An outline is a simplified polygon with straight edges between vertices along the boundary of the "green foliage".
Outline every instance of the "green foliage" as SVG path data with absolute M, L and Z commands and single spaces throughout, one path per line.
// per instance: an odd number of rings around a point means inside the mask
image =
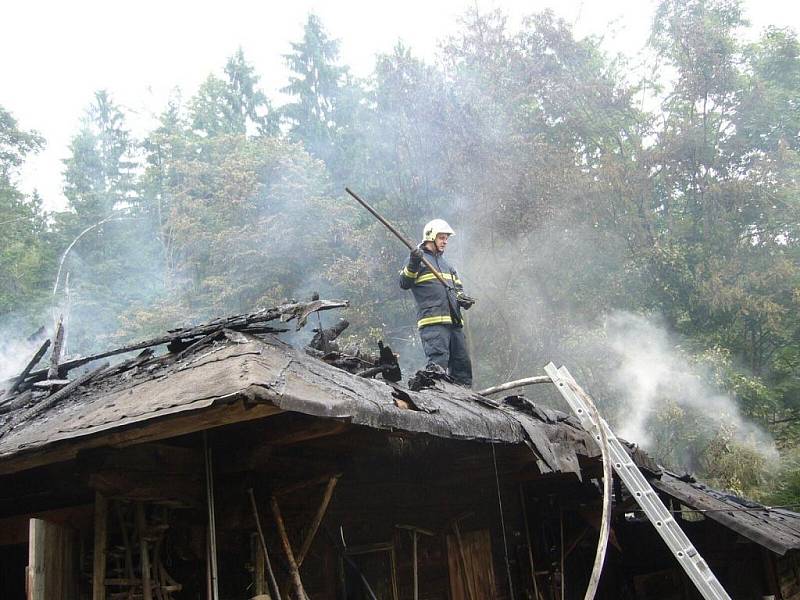
M 42 208 L 41 198 L 35 193 L 29 197 L 19 190 L 16 183 L 17 170 L 29 154 L 37 152 L 44 144 L 44 140 L 38 134 L 21 130 L 13 116 L 0 105 L 0 223 L 3 233 L 0 245 L 0 322 L 5 323 L 10 317 L 16 321 L 22 321 L 26 327 L 34 328 L 32 319 L 46 294 L 48 277 L 51 268 L 52 254 L 46 235 L 46 216 Z
M 224 71 L 227 79 L 220 79 L 212 74 L 208 76 L 190 103 L 191 122 L 193 130 L 206 136 L 231 135 L 273 134 L 277 132 L 277 120 L 270 103 L 266 96 L 257 86 L 260 79 L 255 73 L 253 67 L 247 62 L 241 49 L 227 60 Z
M 281 113 L 290 125 L 289 131 L 292 138 L 303 142 L 311 154 L 326 161 L 331 158 L 339 131 L 342 126 L 339 102 L 341 92 L 344 86 L 347 69 L 337 66 L 338 54 L 338 42 L 329 38 L 319 18 L 310 13 L 304 28 L 304 34 L 301 42 L 291 44 L 293 52 L 284 56 L 291 73 L 288 86 L 280 90 L 294 99 L 283 106 Z

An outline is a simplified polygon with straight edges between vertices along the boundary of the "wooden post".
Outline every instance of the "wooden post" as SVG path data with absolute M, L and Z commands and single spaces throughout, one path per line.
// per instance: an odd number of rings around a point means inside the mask
M 413 541 L 413 600 L 418 600 L 419 593 L 418 586 L 418 535 L 416 530 L 412 531 Z
M 208 443 L 207 431 L 203 431 L 203 438 L 206 481 L 206 487 L 208 518 L 209 566 L 210 580 L 210 587 L 211 593 L 209 597 L 210 600 L 218 600 L 219 596 L 217 554 L 215 514 L 214 495 L 214 481 L 213 470 L 212 451 Z
M 275 595 L 275 600 L 282 600 L 280 591 L 278 587 L 277 582 L 272 569 L 267 547 L 261 524 L 253 489 L 249 487 L 248 491 L 259 538 L 267 570 L 272 588 Z
M 27 571 L 27 600 L 44 600 L 46 591 L 45 562 L 46 551 L 45 534 L 45 529 L 42 521 L 35 519 L 31 519 L 29 527 L 29 555 Z
M 528 550 L 528 556 L 531 572 L 532 581 L 536 600 L 541 600 L 541 596 L 538 589 L 538 585 L 536 576 L 535 563 L 533 554 L 532 541 L 530 533 L 526 502 L 526 498 L 524 488 L 522 484 L 520 484 L 520 498 L 523 518 L 523 522 L 525 530 L 526 542 Z
M 308 599 L 301 580 L 297 563 L 289 541 L 285 526 L 276 497 L 274 495 L 271 499 L 271 506 L 286 557 L 289 564 L 291 576 L 295 587 L 298 600 L 308 600 Z
M 108 508 L 108 500 L 97 491 L 95 495 L 94 514 L 94 547 L 93 568 L 92 591 L 92 600 L 106 600 L 105 580 L 106 578 L 107 548 Z
M 565 600 L 565 562 L 566 558 L 564 528 L 564 514 L 563 508 L 559 508 L 560 530 L 560 535 L 561 557 L 560 556 L 561 574 L 560 580 L 561 586 L 561 600 Z
M 53 346 L 51 353 L 51 361 L 47 376 L 48 380 L 53 380 L 58 379 L 60 358 L 64 336 L 63 316 L 62 314 L 59 318 L 56 329 Z
M 141 558 L 141 575 L 143 595 L 143 600 L 153 600 L 149 554 L 146 538 L 146 522 L 145 518 L 144 507 L 142 503 L 136 503 L 136 518 L 139 535 Z

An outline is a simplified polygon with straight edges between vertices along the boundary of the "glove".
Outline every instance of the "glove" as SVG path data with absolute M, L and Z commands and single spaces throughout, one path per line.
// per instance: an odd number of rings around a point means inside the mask
M 459 291 L 456 295 L 457 302 L 459 306 L 465 310 L 467 310 L 475 304 L 476 300 Z
M 424 254 L 421 245 L 413 249 L 410 253 L 410 258 L 409 260 L 412 265 L 419 265 L 421 262 Z

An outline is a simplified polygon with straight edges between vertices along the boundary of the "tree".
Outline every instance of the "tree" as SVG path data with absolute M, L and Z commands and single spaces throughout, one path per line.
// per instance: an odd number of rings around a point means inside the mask
M 136 166 L 133 156 L 134 146 L 129 133 L 125 126 L 125 117 L 121 110 L 113 101 L 107 91 L 102 90 L 95 93 L 94 101 L 87 110 L 78 133 L 73 139 L 70 145 L 71 156 L 64 161 L 64 193 L 83 225 L 93 223 L 109 215 L 113 210 L 127 207 L 134 199 L 134 173 Z
M 146 303 L 159 294 L 162 284 L 158 244 L 138 184 L 138 147 L 126 128 L 124 114 L 106 91 L 98 91 L 70 145 L 71 156 L 65 160 L 64 191 L 69 203 L 68 210 L 55 215 L 54 228 L 64 260 L 62 277 L 70 273 L 72 297 L 70 312 L 73 318 L 70 339 L 76 350 L 85 352 L 107 344 L 119 327 L 119 318 L 134 306 Z M 56 292 L 61 302 L 63 291 L 60 287 Z
M 340 125 L 339 104 L 342 85 L 347 72 L 345 68 L 336 65 L 338 58 L 338 41 L 329 39 L 318 17 L 310 14 L 304 27 L 304 34 L 301 42 L 291 44 L 293 52 L 284 57 L 291 72 L 288 85 L 280 91 L 295 99 L 282 107 L 282 114 L 289 124 L 289 133 L 293 139 L 303 142 L 309 152 L 316 157 L 327 161 L 331 157 Z
M 277 119 L 265 94 L 257 88 L 259 78 L 244 57 L 243 51 L 239 49 L 227 62 L 224 71 L 227 79 L 221 79 L 212 74 L 206 79 L 190 103 L 190 118 L 194 130 L 207 136 L 230 134 L 274 135 L 277 131 Z
M 47 217 L 42 208 L 42 200 L 36 192 L 29 196 L 20 191 L 16 181 L 17 173 L 27 156 L 40 150 L 44 144 L 44 139 L 36 133 L 20 129 L 16 119 L 0 105 L 0 223 L 3 229 L 2 241 L 0 245 L 0 320 L 7 323 L 8 319 L 26 319 L 35 318 L 43 299 L 47 297 L 48 277 L 52 264 L 52 252 L 46 238 L 47 228 L 46 221 Z

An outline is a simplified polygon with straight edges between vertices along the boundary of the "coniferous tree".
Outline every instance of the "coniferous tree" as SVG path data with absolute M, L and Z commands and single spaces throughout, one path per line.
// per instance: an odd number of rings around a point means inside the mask
M 289 124 L 291 137 L 302 142 L 311 154 L 326 161 L 331 158 L 340 125 L 340 116 L 338 112 L 340 97 L 347 70 L 337 64 L 339 52 L 338 41 L 329 38 L 319 18 L 310 14 L 305 25 L 302 41 L 291 44 L 293 52 L 284 56 L 290 70 L 289 85 L 280 90 L 294 99 L 282 107 L 282 114 Z
M 243 52 L 240 48 L 234 55 L 229 58 L 224 69 L 225 80 L 210 74 L 190 103 L 190 119 L 194 130 L 207 136 L 224 135 L 272 135 L 277 133 L 277 119 L 266 96 L 257 86 L 259 79 L 251 65 L 246 60 Z
M 0 105 L 0 223 L 3 233 L 0 243 L 0 321 L 6 324 L 10 321 L 35 317 L 48 295 L 48 286 L 52 263 L 52 252 L 49 244 L 45 213 L 42 206 L 42 200 L 36 192 L 28 196 L 19 189 L 16 181 L 17 173 L 27 156 L 40 150 L 44 144 L 43 138 L 35 133 L 20 129 L 16 119 Z
M 84 352 L 110 344 L 119 326 L 120 317 L 137 306 L 146 304 L 161 291 L 162 281 L 158 248 L 153 228 L 140 194 L 137 179 L 137 146 L 127 130 L 124 113 L 105 91 L 99 91 L 87 110 L 80 129 L 70 144 L 71 156 L 64 161 L 64 192 L 69 202 L 68 210 L 55 215 L 54 226 L 63 258 L 56 301 L 62 301 L 62 286 L 67 273 L 71 274 L 72 301 L 70 311 L 73 350 Z

